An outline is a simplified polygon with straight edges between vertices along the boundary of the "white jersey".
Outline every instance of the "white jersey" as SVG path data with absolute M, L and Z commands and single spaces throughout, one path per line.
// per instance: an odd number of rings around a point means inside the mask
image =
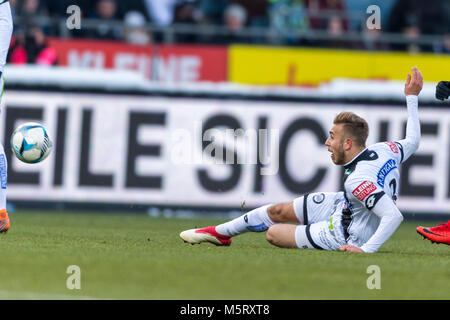
M 334 214 L 333 221 L 344 226 L 342 235 L 343 235 L 347 243 L 360 247 L 374 234 L 379 225 L 380 219 L 377 215 L 371 213 L 370 211 L 377 203 L 380 198 L 386 194 L 395 202 L 398 196 L 399 174 L 399 166 L 402 162 L 402 152 L 403 147 L 397 142 L 384 142 L 371 145 L 363 151 L 351 162 L 345 166 L 345 171 L 344 175 L 345 183 L 344 202 L 341 208 Z
M 420 139 L 420 124 L 418 118 L 418 96 L 407 96 L 408 111 L 407 138 L 394 142 L 383 142 L 372 145 L 365 149 L 350 162 L 345 165 L 344 201 L 337 209 L 333 215 L 333 223 L 340 232 L 335 235 L 339 240 L 361 248 L 367 252 L 375 252 L 391 235 L 402 221 L 395 217 L 391 219 L 395 214 L 394 210 L 399 213 L 398 209 L 391 204 L 397 201 L 399 181 L 399 165 L 405 161 L 417 150 Z M 380 201 L 384 195 L 388 196 L 391 200 L 384 199 Z M 385 219 L 383 226 L 380 225 L 381 219 Z

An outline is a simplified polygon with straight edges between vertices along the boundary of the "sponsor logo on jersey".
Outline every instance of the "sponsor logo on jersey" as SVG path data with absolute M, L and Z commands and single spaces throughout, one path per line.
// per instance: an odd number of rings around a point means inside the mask
M 390 148 L 392 152 L 397 153 L 399 153 L 399 150 L 397 146 L 394 142 L 385 142 Z
M 383 166 L 379 171 L 377 177 L 377 183 L 382 187 L 384 187 L 385 180 L 387 175 L 393 170 L 396 168 L 397 168 L 395 161 L 393 159 L 389 159 Z
M 352 191 L 352 193 L 358 200 L 362 201 L 370 194 L 374 191 L 376 190 L 376 186 L 371 182 L 367 181 L 365 181 L 362 183 Z
M 323 202 L 325 198 L 325 194 L 323 193 L 319 193 L 321 194 L 317 194 L 313 196 L 313 202 L 317 204 L 321 204 Z
M 366 203 L 366 208 L 370 210 L 372 210 L 375 206 L 378 201 L 385 193 L 382 191 L 377 193 L 371 194 L 368 198 L 367 196 Z

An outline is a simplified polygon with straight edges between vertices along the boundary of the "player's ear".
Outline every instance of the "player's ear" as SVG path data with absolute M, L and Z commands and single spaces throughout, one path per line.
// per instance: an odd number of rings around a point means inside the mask
M 346 138 L 344 141 L 344 150 L 347 151 L 351 149 L 353 144 L 353 140 L 350 138 Z

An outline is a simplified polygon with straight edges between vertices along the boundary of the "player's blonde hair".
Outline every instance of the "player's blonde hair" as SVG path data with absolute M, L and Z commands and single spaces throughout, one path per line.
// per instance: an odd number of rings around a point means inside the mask
M 369 128 L 366 120 L 357 115 L 352 112 L 341 112 L 336 116 L 334 120 L 334 124 L 343 124 L 345 133 L 353 138 L 354 142 L 360 146 L 365 147 L 366 141 L 369 134 Z

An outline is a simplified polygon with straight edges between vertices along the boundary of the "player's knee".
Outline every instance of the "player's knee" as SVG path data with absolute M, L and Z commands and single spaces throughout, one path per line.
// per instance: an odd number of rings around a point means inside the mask
M 284 222 L 288 222 L 288 218 L 289 212 L 288 204 L 283 203 L 279 203 L 269 207 L 268 212 L 269 216 L 273 222 L 278 223 Z
M 274 245 L 276 244 L 276 234 L 277 234 L 276 230 L 276 226 L 270 226 L 266 233 L 266 240 L 270 243 Z
M 279 225 L 273 225 L 267 230 L 266 235 L 266 240 L 271 244 L 278 247 L 283 248 L 289 248 L 293 246 L 289 243 L 289 241 L 287 231 L 281 224 L 277 224 Z

